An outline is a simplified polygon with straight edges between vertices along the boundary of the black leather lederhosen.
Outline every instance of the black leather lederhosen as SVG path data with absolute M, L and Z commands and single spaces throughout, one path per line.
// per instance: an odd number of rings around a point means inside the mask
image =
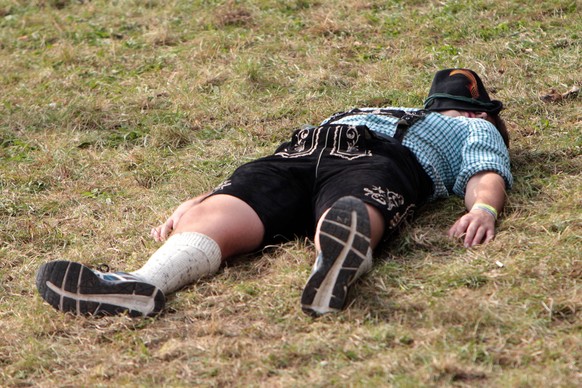
M 432 190 L 432 183 L 410 150 L 401 144 L 407 129 L 426 114 L 422 111 L 409 113 L 398 110 L 380 109 L 373 111 L 354 110 L 333 115 L 324 125 L 296 130 L 289 141 L 280 145 L 274 154 L 248 163 L 238 168 L 231 177 L 217 188 L 212 194 L 228 194 L 240 198 L 253 208 L 265 226 L 265 243 L 272 243 L 278 235 L 289 239 L 296 235 L 312 235 L 317 221 L 324 211 L 342 196 L 353 195 L 379 209 L 386 220 L 387 235 L 414 212 L 415 207 L 428 198 Z M 396 132 L 393 137 L 381 135 L 370 130 L 366 126 L 333 123 L 345 117 L 364 114 L 389 115 L 398 118 Z

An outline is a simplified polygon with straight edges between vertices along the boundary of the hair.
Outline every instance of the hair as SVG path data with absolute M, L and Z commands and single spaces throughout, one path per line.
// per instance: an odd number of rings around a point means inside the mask
M 488 115 L 491 119 L 492 122 L 495 126 L 501 135 L 506 146 L 509 150 L 509 142 L 510 144 L 509 134 L 505 121 L 500 117 L 499 113 L 489 113 Z

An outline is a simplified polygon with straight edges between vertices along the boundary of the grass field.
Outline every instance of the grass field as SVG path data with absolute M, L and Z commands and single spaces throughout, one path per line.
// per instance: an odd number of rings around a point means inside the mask
M 576 387 L 582 380 L 582 340 L 580 280 L 582 276 L 582 146 L 580 98 L 574 93 L 555 103 L 539 99 L 552 89 L 562 94 L 581 84 L 582 18 L 577 0 L 483 0 L 319 0 L 190 1 L 168 0 L 0 0 L 0 386 L 398 386 Z M 505 117 L 512 135 L 511 153 L 515 183 L 492 244 L 468 250 L 446 237 L 446 231 L 464 211 L 460 197 L 431 203 L 401 237 L 378 251 L 375 269 L 354 288 L 349 310 L 315 320 L 301 313 L 299 298 L 315 255 L 309 240 L 298 240 L 229 262 L 216 277 L 195 284 L 169 297 L 167 312 L 156 319 L 105 318 L 89 319 L 60 314 L 40 299 L 34 286 L 35 271 L 44 262 L 61 258 L 93 265 L 106 262 L 113 270 L 136 270 L 158 246 L 148 236 L 150 228 L 162 222 L 181 201 L 215 187 L 243 162 L 269 153 L 299 125 L 317 123 L 334 112 L 362 106 L 421 106 L 436 69 L 461 66 L 472 68 L 481 74 L 493 97 L 506 103 Z

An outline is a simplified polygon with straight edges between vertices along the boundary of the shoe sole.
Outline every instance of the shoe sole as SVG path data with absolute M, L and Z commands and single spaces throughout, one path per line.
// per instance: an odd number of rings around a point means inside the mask
M 67 261 L 55 261 L 41 265 L 37 273 L 36 282 L 37 288 L 42 298 L 57 310 L 68 312 L 78 315 L 90 315 L 94 316 L 115 315 L 126 313 L 132 317 L 157 315 L 163 308 L 165 304 L 165 297 L 162 291 L 153 285 L 137 281 L 112 282 L 100 278 L 89 268 L 79 263 Z
M 326 215 L 322 223 L 319 236 L 322 258 L 320 265 L 316 272 L 312 273 L 304 289 L 301 300 L 302 309 L 305 313 L 315 316 L 342 310 L 345 305 L 349 289 L 360 266 L 366 258 L 370 245 L 370 224 L 367 210 L 365 204 L 360 200 L 354 197 L 344 197 L 337 201 Z

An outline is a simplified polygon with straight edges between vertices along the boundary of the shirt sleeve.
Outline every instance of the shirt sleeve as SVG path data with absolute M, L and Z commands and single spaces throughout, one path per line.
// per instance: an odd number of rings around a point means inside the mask
M 484 120 L 478 119 L 470 119 L 468 122 L 470 130 L 470 134 L 462 148 L 462 161 L 461 168 L 453 187 L 453 192 L 462 197 L 464 196 L 467 184 L 470 178 L 476 174 L 482 172 L 489 171 L 497 173 L 504 179 L 507 189 L 511 188 L 513 184 L 513 178 L 510 169 L 510 161 L 508 149 L 505 145 L 501 136 L 495 127 L 490 123 Z

